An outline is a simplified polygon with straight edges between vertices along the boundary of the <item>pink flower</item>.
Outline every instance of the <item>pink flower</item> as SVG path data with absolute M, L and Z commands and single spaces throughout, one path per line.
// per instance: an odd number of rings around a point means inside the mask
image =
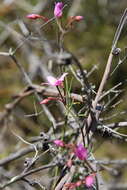
M 40 104 L 46 104 L 50 101 L 52 100 L 63 101 L 59 98 L 51 97 L 49 97 L 45 99 L 40 102 Z
M 75 21 L 80 21 L 84 19 L 84 17 L 82 16 L 75 16 Z
M 40 102 L 40 104 L 47 104 L 49 101 L 54 100 L 58 100 L 58 98 L 53 97 L 49 97 L 45 99 Z
M 64 73 L 59 79 L 54 78 L 56 77 L 50 76 L 47 77 L 48 83 L 49 84 L 53 86 L 61 86 L 63 82 L 65 77 L 68 73 Z
M 26 17 L 29 19 L 35 20 L 40 18 L 44 20 L 44 21 L 48 21 L 49 20 L 45 17 L 41 15 L 35 14 L 28 14 Z
M 84 19 L 84 17 L 82 16 L 72 16 L 68 17 L 68 19 L 66 27 L 69 28 L 67 27 L 72 27 L 74 22 L 78 22 Z
M 54 12 L 54 16 L 58 18 L 60 18 L 62 15 L 63 3 L 61 2 L 59 2 L 55 4 Z
M 41 18 L 41 15 L 35 14 L 28 14 L 26 17 L 30 19 L 36 19 Z
M 95 180 L 95 174 L 90 174 L 92 175 L 87 176 L 85 180 L 85 183 L 87 187 L 90 187 L 94 184 Z
M 50 100 L 51 99 L 47 98 L 43 100 L 39 103 L 42 104 L 47 104 Z
M 55 145 L 56 145 L 60 147 L 64 147 L 65 143 L 61 140 L 58 139 L 53 141 Z
M 84 144 L 81 144 L 77 145 L 74 152 L 77 157 L 81 160 L 83 160 L 87 159 L 88 154 L 87 153 L 87 149 L 82 145 Z

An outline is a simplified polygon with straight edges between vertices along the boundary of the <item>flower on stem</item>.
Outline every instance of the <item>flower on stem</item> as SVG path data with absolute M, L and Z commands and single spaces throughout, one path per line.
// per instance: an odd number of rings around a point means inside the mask
M 63 7 L 63 3 L 61 2 L 59 2 L 55 4 L 54 12 L 54 16 L 57 18 L 63 17 L 62 16 L 63 12 L 62 11 Z
M 52 76 L 48 76 L 47 78 L 48 82 L 49 85 L 56 86 L 62 86 L 65 76 L 69 73 L 64 73 L 60 78 L 56 79 L 56 78 Z
M 46 104 L 50 101 L 52 100 L 56 100 L 63 101 L 59 98 L 51 97 L 49 97 L 45 99 L 40 102 L 40 104 Z
M 66 190 L 75 189 L 77 187 L 79 187 L 84 184 L 89 188 L 90 186 L 91 188 L 95 181 L 95 174 L 94 173 L 88 176 L 84 179 L 78 180 L 77 182 L 73 182 L 65 184 L 64 187 Z
M 80 144 L 76 146 L 74 152 L 77 157 L 81 160 L 86 160 L 88 156 L 87 149 L 82 145 L 84 144 Z
M 87 187 L 90 187 L 94 184 L 95 180 L 95 174 L 92 174 L 88 176 L 85 178 L 85 183 Z
M 84 19 L 84 17 L 82 16 L 74 16 L 74 20 L 76 21 L 80 21 Z
M 43 19 L 45 22 L 49 20 L 45 17 L 41 15 L 37 14 L 28 14 L 26 17 L 29 19 L 34 20 L 39 19 Z
M 64 147 L 65 145 L 65 143 L 61 140 L 57 139 L 53 141 L 55 145 L 59 146 L 60 147 Z
M 42 104 L 47 104 L 50 100 L 51 99 L 47 98 L 43 100 L 39 103 Z
M 72 26 L 72 25 L 75 21 L 78 22 L 84 19 L 84 17 L 82 16 L 70 16 L 68 19 L 68 21 L 66 27 L 67 28 Z

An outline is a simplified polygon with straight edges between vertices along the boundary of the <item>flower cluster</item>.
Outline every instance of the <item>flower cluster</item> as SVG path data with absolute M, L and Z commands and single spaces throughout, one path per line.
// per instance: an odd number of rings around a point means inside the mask
M 58 2 L 56 3 L 55 4 L 54 11 L 54 15 L 56 19 L 57 19 L 61 18 L 63 14 L 63 10 L 64 6 L 63 2 Z M 26 16 L 28 19 L 37 20 L 35 19 L 40 19 L 40 18 L 44 20 L 45 21 L 46 21 L 50 20 L 45 17 L 41 15 L 37 14 L 29 14 Z M 79 21 L 83 20 L 83 16 L 71 16 L 68 18 L 68 22 L 67 26 L 72 25 L 73 22 L 75 21 Z
M 89 188 L 92 187 L 95 182 L 95 173 L 89 175 L 83 179 L 76 182 L 70 183 L 65 184 L 64 186 L 66 190 L 75 189 L 75 188 L 80 186 L 83 185 L 84 185 Z
M 82 143 L 77 145 L 71 144 L 67 144 L 63 141 L 59 139 L 57 139 L 53 141 L 54 144 L 59 147 L 71 149 L 71 150 L 75 155 L 75 156 L 81 160 L 86 160 L 88 157 L 88 152 L 87 150 Z M 64 189 L 68 190 L 73 189 L 82 185 L 85 185 L 87 187 L 92 187 L 95 181 L 95 173 L 94 173 L 92 174 L 91 174 L 87 176 L 81 180 L 80 180 L 76 182 L 68 183 L 64 185 Z M 72 165 L 72 160 L 70 159 L 68 160 L 66 165 L 70 168 Z
M 76 145 L 72 144 L 68 144 L 64 143 L 64 141 L 58 139 L 53 141 L 56 146 L 63 147 L 71 149 L 71 150 L 75 155 L 77 157 L 81 160 L 86 160 L 88 156 L 88 151 L 87 150 L 83 145 L 83 144 Z

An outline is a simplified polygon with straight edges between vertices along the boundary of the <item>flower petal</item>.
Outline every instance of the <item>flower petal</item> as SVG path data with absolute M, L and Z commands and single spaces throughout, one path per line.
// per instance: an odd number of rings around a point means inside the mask
M 82 16 L 75 16 L 75 20 L 78 21 L 80 21 L 84 19 L 84 17 Z
M 47 79 L 49 83 L 50 84 L 54 86 L 56 86 L 57 79 L 56 78 L 52 76 L 48 76 Z
M 58 80 L 62 82 L 63 82 L 66 75 L 68 75 L 68 73 L 63 73 L 63 74 Z
M 43 100 L 39 103 L 42 104 L 46 104 L 51 100 L 47 98 Z
M 57 139 L 53 141 L 55 145 L 59 146 L 60 147 L 64 147 L 65 143 L 61 140 Z
M 80 144 L 76 146 L 75 150 L 75 154 L 80 160 L 84 160 L 87 159 L 88 154 L 87 153 L 87 149 L 82 145 L 84 144 Z
M 95 179 L 95 175 L 94 174 L 90 174 L 92 175 L 87 176 L 85 180 L 85 183 L 87 187 L 91 187 L 94 183 Z
M 63 3 L 61 2 L 59 2 L 55 4 L 54 12 L 54 16 L 58 18 L 60 18 L 62 15 Z
M 28 14 L 26 17 L 29 19 L 37 19 L 43 17 L 41 15 L 35 14 Z

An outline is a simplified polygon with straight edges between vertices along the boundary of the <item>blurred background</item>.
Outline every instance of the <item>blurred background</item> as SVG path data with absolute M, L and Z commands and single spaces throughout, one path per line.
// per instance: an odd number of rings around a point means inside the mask
M 59 1 L 49 0 L 0 0 L 0 52 L 8 52 L 10 48 L 14 51 L 16 50 L 15 54 L 18 60 L 24 67 L 29 74 L 30 78 L 34 83 L 39 84 L 46 79 L 46 73 L 44 69 L 48 65 L 49 69 L 52 58 L 51 51 L 54 53 L 58 51 L 58 29 L 56 23 L 53 21 L 48 25 L 39 30 L 39 28 L 44 22 L 40 20 L 28 20 L 26 17 L 27 14 L 35 13 L 40 14 L 48 18 L 53 18 L 54 3 Z M 127 5 L 127 0 L 62 0 L 67 5 L 64 10 L 64 16 L 61 21 L 65 24 L 69 16 L 81 15 L 85 18 L 80 22 L 74 24 L 69 33 L 65 36 L 64 43 L 65 49 L 73 53 L 79 60 L 86 71 L 92 71 L 89 80 L 95 87 L 95 91 L 98 88 L 112 45 L 113 38 L 121 17 Z M 40 112 L 41 109 L 33 94 L 20 102 L 13 111 L 6 122 L 1 122 L 0 131 L 0 159 L 5 158 L 9 153 L 17 151 L 20 144 L 19 139 L 15 138 L 13 134 L 9 131 L 14 131 L 26 139 L 30 137 L 38 135 L 42 131 L 47 132 L 51 125 L 44 113 L 41 114 L 37 117 L 28 117 L 28 115 L 36 113 L 34 111 Z M 16 95 L 22 91 L 26 85 L 18 69 L 12 60 L 6 56 L 0 56 L 0 117 L 5 109 L 5 105 L 12 101 L 15 95 Z M 111 76 L 106 87 L 106 90 L 120 83 L 119 89 L 121 89 L 121 93 L 112 103 L 104 113 L 105 123 L 109 124 L 114 122 L 127 121 L 126 115 L 127 111 L 127 86 L 126 82 L 127 78 L 127 63 L 126 59 Z M 98 148 L 95 152 L 96 158 L 120 159 L 127 158 L 127 153 L 126 144 L 125 144 L 115 140 L 99 138 Z M 126 24 L 122 33 L 118 45 L 121 50 L 120 55 L 116 56 L 113 61 L 112 70 L 113 71 L 119 60 L 126 56 L 127 35 Z M 54 105 L 48 105 L 57 121 L 62 121 L 56 108 L 54 113 Z M 73 92 L 80 92 L 79 84 L 73 81 Z M 119 131 L 127 135 L 127 126 L 120 129 Z M 29 39 L 28 37 L 30 33 L 36 34 Z M 57 68 L 53 69 L 54 73 L 58 74 Z M 116 116 L 108 119 L 109 116 L 112 116 L 116 114 Z M 105 174 L 105 179 L 110 177 Z M 124 176 L 121 180 L 126 181 Z M 127 175 L 125 172 L 120 175 Z M 102 144 L 99 148 L 99 143 Z M 19 164 L 16 165 L 20 167 Z

